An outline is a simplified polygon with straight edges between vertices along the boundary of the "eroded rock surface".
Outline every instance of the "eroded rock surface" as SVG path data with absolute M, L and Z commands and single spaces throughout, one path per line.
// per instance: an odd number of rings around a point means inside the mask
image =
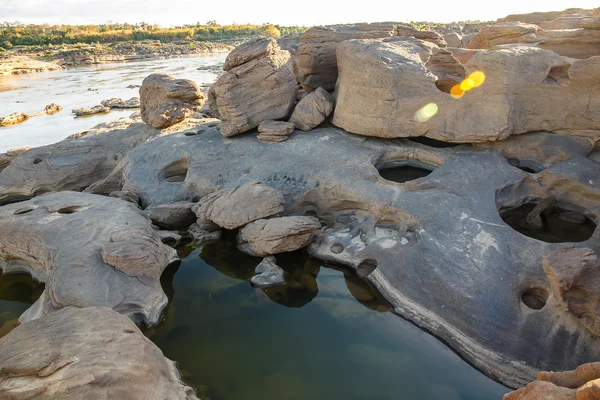
M 152 74 L 145 78 L 140 89 L 140 108 L 142 120 L 147 124 L 156 129 L 163 129 L 178 123 L 182 121 L 189 116 L 202 107 L 204 103 L 204 97 L 199 88 L 193 81 L 185 79 L 175 79 L 174 77 L 164 74 Z
M 259 134 L 257 137 L 259 140 L 269 142 L 278 142 L 285 141 L 294 130 L 295 128 L 293 123 L 281 121 L 264 121 L 259 124 L 258 129 Z
M 97 114 L 107 113 L 110 112 L 110 107 L 109 107 L 102 105 L 96 105 L 96 106 L 89 108 L 84 107 L 82 108 L 78 108 L 72 109 L 72 113 L 79 117 L 80 116 L 87 116 Z
M 307 94 L 296 106 L 290 118 L 289 122 L 293 123 L 296 128 L 305 131 L 309 131 L 313 129 L 323 122 L 332 113 L 334 106 L 334 99 L 327 91 L 321 88 L 317 88 L 314 92 Z
M 164 357 L 159 348 L 146 338 L 130 319 L 104 307 L 90 307 L 84 308 L 69 307 L 21 325 L 0 340 L 0 398 L 20 400 L 31 399 L 61 400 L 102 399 L 167 399 L 188 400 L 197 399 L 193 390 L 183 384 L 174 363 Z
M 285 284 L 285 280 L 284 276 L 285 272 L 282 268 L 277 265 L 275 257 L 270 256 L 264 258 L 260 264 L 256 267 L 255 271 L 256 275 L 251 278 L 251 282 L 253 286 L 261 288 L 267 288 L 275 286 L 279 286 Z
M 120 98 L 113 98 L 106 100 L 101 101 L 101 105 L 106 107 L 113 108 L 123 109 L 138 108 L 140 107 L 140 99 L 137 97 L 133 97 L 128 100 L 124 100 Z
M 279 46 L 277 42 L 274 38 L 259 38 L 255 39 L 252 39 L 236 47 L 232 52 L 228 54 L 223 67 L 223 71 L 227 71 L 253 60 L 269 56 L 274 54 L 279 50 Z
M 150 220 L 134 205 L 116 198 L 73 192 L 60 192 L 39 196 L 31 200 L 0 207 L 0 268 L 4 273 L 19 272 L 29 272 L 35 279 L 47 283 L 44 292 L 34 305 L 21 316 L 21 321 L 25 322 L 68 306 L 84 307 L 105 306 L 131 317 L 135 321 L 156 324 L 167 302 L 159 281 L 160 275 L 167 265 L 178 259 L 174 250 L 161 242 L 160 237 L 152 227 Z
M 160 227 L 168 229 L 179 229 L 186 228 L 195 222 L 197 218 L 192 209 L 195 205 L 195 203 L 189 202 L 179 202 L 177 203 L 167 204 L 148 207 L 145 211 L 154 224 Z
M 12 125 L 24 122 L 25 121 L 29 118 L 29 115 L 25 113 L 21 112 L 19 113 L 13 113 L 3 117 L 0 117 L 0 126 L 5 126 Z
M 312 217 L 294 216 L 258 220 L 247 225 L 240 230 L 237 237 L 238 247 L 241 251 L 254 256 L 260 256 L 264 257 L 270 255 L 298 250 L 309 245 L 313 234 L 319 229 L 321 225 L 318 219 Z

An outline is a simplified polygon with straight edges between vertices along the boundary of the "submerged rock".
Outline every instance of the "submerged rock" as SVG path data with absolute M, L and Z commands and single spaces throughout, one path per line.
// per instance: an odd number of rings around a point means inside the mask
M 314 92 L 307 94 L 296 106 L 290 118 L 289 122 L 293 123 L 296 128 L 305 131 L 309 131 L 313 129 L 323 122 L 332 112 L 334 107 L 334 99 L 328 92 L 321 88 L 317 88 Z
M 77 116 L 85 116 L 110 112 L 110 108 L 106 106 L 102 105 L 97 105 L 91 108 L 77 108 L 72 110 L 72 113 L 76 115 Z
M 164 74 L 152 74 L 145 78 L 140 89 L 140 104 L 142 120 L 147 124 L 156 129 L 163 129 L 178 123 L 182 121 L 189 116 L 202 107 L 204 103 L 204 96 L 198 87 L 193 81 L 185 79 L 175 79 L 174 77 Z
M 12 125 L 24 122 L 25 121 L 29 118 L 29 115 L 25 113 L 21 112 L 19 113 L 13 113 L 8 115 L 4 117 L 0 117 L 0 126 L 5 126 Z
M 101 101 L 101 105 L 106 107 L 113 108 L 121 109 L 140 108 L 140 99 L 137 97 L 133 97 L 128 100 L 124 100 L 120 98 L 113 98 L 106 100 Z
M 46 114 L 51 115 L 56 113 L 62 110 L 63 108 L 62 106 L 55 103 L 51 103 L 51 104 L 46 105 L 44 111 Z
M 251 278 L 252 285 L 259 288 L 267 288 L 275 286 L 285 285 L 284 270 L 276 264 L 275 256 L 270 256 L 264 258 L 260 264 L 256 267 L 255 271 L 256 275 Z
M 193 390 L 181 382 L 181 378 L 174 363 L 164 357 L 160 349 L 144 336 L 130 319 L 104 307 L 91 307 L 85 308 L 68 307 L 17 327 L 7 335 L 0 339 L 0 397 L 14 400 L 36 399 L 59 400 L 124 398 L 131 399 L 169 399 L 188 400 L 197 399 Z

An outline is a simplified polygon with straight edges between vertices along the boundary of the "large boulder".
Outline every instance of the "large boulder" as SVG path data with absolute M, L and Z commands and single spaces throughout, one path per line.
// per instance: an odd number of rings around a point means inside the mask
M 309 131 L 313 129 L 323 122 L 332 113 L 334 106 L 334 99 L 328 92 L 321 88 L 318 89 L 306 95 L 296 106 L 290 118 L 289 122 L 293 123 L 296 128 L 305 131 Z
M 175 79 L 174 77 L 164 74 L 152 74 L 145 78 L 140 89 L 140 107 L 142 120 L 153 128 L 160 129 L 166 128 L 182 121 L 189 116 L 202 107 L 204 103 L 204 96 L 200 91 L 199 87 L 193 81 L 185 79 Z
M 421 31 L 405 25 L 396 23 L 375 23 L 371 24 L 339 25 L 320 27 L 313 27 L 306 31 L 301 37 L 298 53 L 298 80 L 306 91 L 313 91 L 320 87 L 326 90 L 333 90 L 338 76 L 338 69 L 336 55 L 337 46 L 344 41 L 352 39 L 363 39 L 386 38 L 394 36 L 409 36 L 433 42 L 441 46 L 446 46 L 442 36 L 435 32 L 429 31 Z
M 184 385 L 174 363 L 166 358 L 158 347 L 145 337 L 135 324 L 128 318 L 104 307 L 77 308 L 68 307 L 50 315 L 46 315 L 37 320 L 27 322 L 0 339 L 0 398 L 18 400 L 42 399 L 49 400 L 118 399 L 161 399 L 188 400 L 197 399 L 193 389 Z
M 321 226 L 318 219 L 311 217 L 296 216 L 294 217 L 284 217 L 258 220 L 247 225 L 239 231 L 237 240 L 239 249 L 244 252 L 251 255 L 264 257 L 270 255 L 298 250 L 309 245 L 311 241 L 313 233 L 317 231 Z
M 277 214 L 284 211 L 284 202 L 283 195 L 277 190 L 261 183 L 254 182 L 230 189 L 221 190 L 202 198 L 198 204 L 193 209 L 198 218 L 205 218 L 223 228 L 231 230 L 241 227 L 251 222 Z
M 433 71 L 428 68 L 429 61 L 439 50 L 432 44 L 414 39 L 410 40 L 391 38 L 382 40 L 349 40 L 339 45 L 337 55 L 340 74 L 335 91 L 336 105 L 332 122 L 347 131 L 368 136 L 389 137 L 423 136 L 447 142 L 477 142 L 501 140 L 511 135 L 542 130 L 555 131 L 588 131 L 586 135 L 598 136 L 600 125 L 600 98 L 594 94 L 600 90 L 600 81 L 594 78 L 600 71 L 600 57 L 583 60 L 574 60 L 559 56 L 553 52 L 531 47 L 516 47 L 492 51 L 475 52 L 464 66 L 467 74 L 480 70 L 486 78 L 479 81 L 480 85 L 456 98 L 438 88 L 438 82 L 452 71 L 444 68 L 455 68 L 456 63 L 436 63 Z
M 188 202 L 178 202 L 167 204 L 157 205 L 148 207 L 145 211 L 154 224 L 160 227 L 168 229 L 181 229 L 186 228 L 195 222 L 197 217 L 192 210 L 196 203 Z
M 289 52 L 280 50 L 276 43 L 272 43 L 272 53 L 257 59 L 252 59 L 231 69 L 220 77 L 209 89 L 208 102 L 211 110 L 221 121 L 221 133 L 226 137 L 231 137 L 255 128 L 263 121 L 280 119 L 288 117 L 295 103 L 298 90 L 298 86 L 289 64 L 290 56 Z
M 252 39 L 236 47 L 232 52 L 228 54 L 223 67 L 223 71 L 227 71 L 253 60 L 269 56 L 275 54 L 279 49 L 277 41 L 273 38 L 255 38 L 257 39 Z
M 176 252 L 161 242 L 161 236 L 153 228 L 151 222 L 136 205 L 116 198 L 67 191 L 42 195 L 31 200 L 7 205 L 0 207 L 0 268 L 4 273 L 27 272 L 46 285 L 43 295 L 20 318 L 23 323 L 68 306 L 84 307 L 106 306 L 130 317 L 135 321 L 152 325 L 158 322 L 167 300 L 160 283 L 160 275 L 167 266 L 178 259 Z

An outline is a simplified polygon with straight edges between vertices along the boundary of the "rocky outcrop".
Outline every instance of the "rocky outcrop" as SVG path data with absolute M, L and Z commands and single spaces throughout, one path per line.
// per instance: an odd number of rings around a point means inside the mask
M 135 321 L 152 325 L 157 323 L 167 301 L 160 284 L 160 275 L 167 265 L 178 259 L 174 250 L 161 242 L 160 237 L 152 227 L 149 219 L 134 205 L 116 198 L 73 192 L 59 192 L 36 197 L 32 200 L 3 206 L 0 210 L 0 266 L 4 273 L 27 272 L 38 280 L 47 283 L 42 295 L 34 305 L 21 316 L 21 321 L 25 322 L 68 306 L 84 307 L 106 306 L 130 317 Z
M 576 318 L 595 336 L 600 336 L 600 311 L 598 307 L 600 300 L 600 261 L 593 250 L 586 248 L 577 248 L 569 246 L 557 250 L 545 257 L 542 264 L 555 298 L 562 308 Z
M 113 98 L 106 100 L 101 101 L 101 105 L 105 107 L 112 108 L 123 109 L 140 108 L 140 99 L 137 97 L 133 97 L 128 100 L 124 100 L 120 98 Z
M 290 118 L 289 122 L 293 123 L 296 128 L 305 131 L 309 131 L 313 129 L 323 122 L 333 111 L 334 105 L 334 99 L 328 92 L 321 88 L 317 88 L 314 92 L 307 94 L 296 106 Z
M 285 280 L 284 276 L 285 272 L 282 268 L 277 265 L 275 257 L 271 256 L 264 258 L 260 264 L 256 267 L 255 272 L 256 275 L 251 278 L 252 285 L 259 288 L 267 288 L 275 286 L 280 286 L 285 284 Z
M 571 371 L 561 372 L 541 372 L 538 374 L 537 381 L 532 382 L 525 387 L 505 395 L 502 400 L 592 400 L 597 399 L 600 394 L 600 363 L 596 362 L 582 365 Z
M 0 76 L 7 75 L 16 75 L 29 73 L 55 71 L 65 69 L 65 67 L 52 62 L 46 62 L 38 61 L 26 56 L 12 56 L 7 58 L 0 58 Z
M 298 53 L 298 80 L 306 91 L 313 91 L 320 87 L 329 91 L 333 90 L 338 76 L 338 65 L 336 57 L 336 51 L 339 44 L 344 41 L 352 39 L 365 39 L 386 38 L 394 36 L 403 36 L 414 37 L 435 43 L 441 46 L 446 45 L 442 37 L 438 33 L 430 31 L 420 31 L 411 27 L 396 23 L 375 23 L 371 24 L 340 25 L 310 28 L 301 37 Z
M 239 249 L 244 252 L 251 255 L 264 257 L 270 255 L 298 250 L 309 245 L 313 234 L 322 226 L 317 218 L 310 217 L 279 217 L 281 218 L 262 219 L 248 224 L 239 231 L 237 239 Z
M 423 41 L 391 38 L 383 40 L 350 40 L 339 45 L 337 57 L 340 71 L 335 93 L 336 105 L 332 121 L 336 125 L 350 132 L 371 136 L 386 137 L 423 136 L 450 142 L 479 142 L 505 139 L 511 135 L 542 130 L 566 132 L 588 131 L 588 135 L 597 136 L 600 128 L 600 118 L 594 111 L 599 83 L 592 78 L 600 68 L 600 59 L 574 60 L 559 56 L 552 52 L 530 47 L 516 47 L 493 51 L 485 51 L 474 53 L 464 66 L 467 74 L 476 71 L 484 71 L 485 81 L 467 93 L 460 93 L 457 99 L 441 91 L 435 84 L 441 79 L 427 67 L 427 62 L 434 54 L 435 46 Z
M 5 126 L 17 124 L 21 123 L 25 121 L 29 118 L 29 115 L 25 113 L 21 112 L 19 113 L 13 113 L 8 115 L 4 117 L 0 117 L 0 126 Z
M 295 129 L 294 124 L 290 122 L 278 121 L 264 121 L 259 124 L 258 129 L 259 134 L 257 137 L 259 140 L 267 142 L 279 142 L 287 140 L 289 136 Z
M 277 44 L 271 41 L 258 43 L 268 48 L 269 54 L 259 58 L 252 59 L 231 69 L 219 78 L 210 88 L 208 94 L 208 103 L 213 114 L 222 121 L 221 126 L 221 132 L 226 137 L 231 137 L 255 128 L 262 122 L 270 120 L 276 120 L 288 117 L 295 103 L 298 87 L 296 80 L 289 64 L 290 56 L 289 52 L 280 50 Z M 247 54 L 239 57 L 239 62 L 251 56 Z M 255 52 L 252 57 L 259 55 Z
M 72 109 L 72 113 L 77 117 L 82 116 L 87 116 L 97 114 L 101 114 L 110 112 L 110 107 L 109 107 L 102 105 L 97 105 L 91 108 L 84 108 L 86 107 L 80 108 Z
M 140 89 L 140 107 L 142 120 L 147 124 L 156 129 L 163 129 L 178 123 L 182 121 L 189 116 L 202 107 L 204 103 L 204 96 L 200 91 L 197 85 L 190 80 L 184 79 L 177 79 L 165 74 L 152 74 L 145 78 Z
M 8 151 L 5 153 L 1 153 L 0 156 L 0 173 L 4 169 L 18 156 L 28 150 L 30 149 L 28 148 L 21 148 L 17 149 L 12 149 Z
M 63 108 L 62 106 L 55 103 L 52 103 L 45 106 L 44 113 L 51 115 L 56 113 L 62 110 Z
M 223 71 L 227 71 L 253 60 L 273 55 L 280 50 L 277 41 L 273 38 L 255 38 L 257 39 L 252 39 L 236 47 L 232 52 L 228 54 L 223 67 Z
M 284 211 L 284 202 L 282 194 L 279 191 L 261 183 L 253 182 L 235 188 L 221 190 L 202 198 L 198 204 L 192 209 L 199 218 L 209 220 L 221 227 L 230 230 L 239 228 L 251 222 L 278 214 Z
M 179 203 L 174 203 L 152 206 L 147 208 L 145 212 L 155 225 L 167 229 L 181 229 L 186 228 L 195 222 L 197 218 L 192 209 L 195 205 L 195 203 L 189 202 L 177 202 Z
M 37 320 L 27 322 L 0 339 L 0 398 L 17 400 L 34 399 L 61 400 L 126 398 L 131 400 L 152 398 L 186 400 L 198 399 L 193 390 L 183 384 L 174 363 L 164 357 L 159 348 L 143 335 L 133 322 L 126 317 L 104 307 L 94 307 L 84 308 L 68 307 L 50 315 L 46 315 Z
M 448 47 L 452 48 L 456 48 L 461 47 L 462 41 L 462 37 L 459 33 L 455 32 L 452 32 L 447 34 L 443 35 L 443 38 L 445 42 L 446 42 Z

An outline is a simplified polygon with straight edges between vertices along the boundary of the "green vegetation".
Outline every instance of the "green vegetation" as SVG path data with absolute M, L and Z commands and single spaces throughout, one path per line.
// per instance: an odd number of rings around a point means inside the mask
M 270 24 L 256 25 L 219 25 L 214 20 L 205 24 L 196 24 L 170 28 L 161 28 L 156 25 L 143 23 L 135 24 L 69 25 L 27 25 L 16 22 L 12 23 L 6 22 L 0 24 L 0 49 L 9 49 L 15 46 L 45 46 L 49 45 L 110 43 L 127 41 L 158 40 L 167 43 L 184 40 L 215 41 L 265 35 L 277 37 L 304 32 L 307 27 L 288 27 Z

